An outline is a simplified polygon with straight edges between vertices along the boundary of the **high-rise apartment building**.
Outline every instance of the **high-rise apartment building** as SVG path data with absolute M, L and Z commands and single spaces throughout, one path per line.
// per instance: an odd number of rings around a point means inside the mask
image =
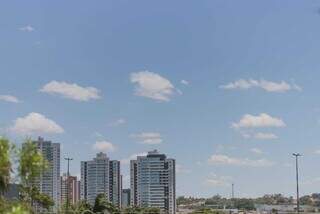
M 61 203 L 62 205 L 66 204 L 67 200 L 67 196 L 68 196 L 69 202 L 69 204 L 76 204 L 80 199 L 80 186 L 76 176 L 69 176 L 69 180 L 67 174 L 64 173 L 62 177 L 61 175 Z
M 120 162 L 115 160 L 110 160 L 105 153 L 99 152 L 94 160 L 88 161 L 81 161 L 81 198 L 93 205 L 96 198 L 98 194 L 105 194 L 106 198 L 115 205 L 119 207 L 121 206 L 121 187 L 120 166 Z
M 122 198 L 121 196 L 122 206 L 120 207 L 125 208 L 130 206 L 130 189 L 123 189 L 122 192 Z
M 175 214 L 176 210 L 176 190 L 175 163 L 175 159 L 168 159 L 165 154 L 161 154 L 156 150 L 150 152 L 145 156 L 138 156 L 136 160 L 131 160 L 130 167 L 130 172 L 131 176 L 130 180 L 131 194 L 131 206 L 149 207 L 153 207 L 160 208 L 164 213 L 171 214 Z
M 121 207 L 121 202 L 122 184 L 120 168 L 120 161 L 115 160 L 111 160 L 109 163 L 109 200 L 115 205 L 119 207 Z
M 61 196 L 60 189 L 61 189 L 60 184 L 60 143 L 53 143 L 50 141 L 45 141 L 43 138 L 39 137 L 37 141 L 33 141 L 36 145 L 38 149 L 42 154 L 44 158 L 48 161 L 48 169 L 47 169 L 41 174 L 39 179 L 37 179 L 36 185 L 41 193 L 47 194 L 49 196 L 54 200 L 55 205 L 52 211 L 56 211 L 60 206 L 60 200 Z M 41 211 L 41 206 L 36 209 Z

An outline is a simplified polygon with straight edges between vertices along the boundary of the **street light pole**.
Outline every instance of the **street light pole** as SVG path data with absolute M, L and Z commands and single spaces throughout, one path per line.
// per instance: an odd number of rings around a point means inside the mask
M 232 199 L 234 199 L 234 183 L 232 183 Z
M 67 187 L 66 202 L 66 213 L 68 214 L 69 212 L 69 185 L 70 187 L 69 182 L 69 178 L 70 174 L 69 167 L 70 163 L 69 162 L 74 159 L 68 157 L 64 159 L 67 160 L 67 179 L 66 184 L 67 182 Z
M 298 157 L 302 155 L 298 153 L 293 153 L 293 156 L 295 156 L 296 166 L 296 194 L 297 200 L 296 198 L 297 202 L 297 212 L 298 214 L 300 213 L 300 209 L 299 194 L 299 174 L 298 161 Z

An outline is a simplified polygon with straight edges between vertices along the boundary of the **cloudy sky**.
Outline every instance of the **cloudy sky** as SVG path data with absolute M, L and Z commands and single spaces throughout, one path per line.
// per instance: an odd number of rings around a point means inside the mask
M 156 148 L 177 160 L 177 195 L 210 196 L 218 193 L 224 196 L 231 196 L 231 183 L 235 183 L 236 196 L 257 196 L 267 193 L 295 194 L 293 151 L 302 153 L 301 164 L 301 192 L 305 194 L 320 191 L 320 173 L 318 169 L 320 162 L 320 106 L 319 91 L 320 65 L 319 61 L 320 47 L 320 1 L 271 0 L 265 1 L 225 1 L 207 0 L 197 1 L 175 0 L 151 1 L 147 0 L 65 1 L 11 1 L 0 2 L 0 82 L 0 126 L 2 135 L 6 135 L 19 145 L 27 135 L 35 138 L 40 135 L 48 139 L 62 144 L 62 157 L 73 156 L 72 173 L 79 175 L 80 161 L 93 158 L 98 151 L 105 151 L 111 159 L 121 160 L 125 186 L 128 186 L 128 161 L 138 155 Z M 64 171 L 67 163 L 61 162 Z

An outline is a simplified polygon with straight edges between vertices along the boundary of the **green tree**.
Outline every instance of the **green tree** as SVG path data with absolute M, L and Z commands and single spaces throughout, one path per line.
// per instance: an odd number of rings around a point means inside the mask
M 213 210 L 209 208 L 201 208 L 197 210 L 192 212 L 192 214 L 223 214 L 223 212 L 215 210 Z
M 82 213 L 86 210 L 90 210 L 91 212 L 92 208 L 92 207 L 89 203 L 84 200 L 83 200 L 79 202 L 74 206 L 74 211 L 75 209 L 76 213 Z
M 35 184 L 40 175 L 48 168 L 48 163 L 47 161 L 38 150 L 35 144 L 29 139 L 27 139 L 22 146 L 19 152 L 19 158 L 18 156 L 19 161 L 18 174 L 20 178 L 21 191 L 22 195 L 22 200 L 32 206 L 35 202 L 41 205 L 47 209 L 54 205 L 53 201 L 50 197 L 46 195 L 41 193 Z
M 160 214 L 161 212 L 159 208 L 151 207 L 127 207 L 123 212 L 123 214 Z
M 0 196 L 1 196 L 3 192 L 7 190 L 9 185 L 10 180 L 11 166 L 10 154 L 11 150 L 11 146 L 9 140 L 5 138 L 1 137 L 0 138 Z
M 98 194 L 95 200 L 95 203 L 93 208 L 93 212 L 98 213 L 102 213 L 106 211 L 113 214 L 119 213 L 119 212 L 118 208 L 113 205 L 113 204 L 108 201 L 105 195 L 106 194 Z
M 158 208 L 150 207 L 146 207 L 148 208 L 143 208 L 141 213 L 144 214 L 160 214 L 160 209 Z
M 130 206 L 132 207 L 128 207 L 123 210 L 123 214 L 132 214 L 141 213 L 142 209 L 138 207 L 134 206 Z

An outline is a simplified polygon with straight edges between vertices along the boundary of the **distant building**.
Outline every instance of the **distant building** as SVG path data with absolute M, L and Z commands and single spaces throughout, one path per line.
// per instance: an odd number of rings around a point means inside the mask
M 277 205 L 259 204 L 255 204 L 255 207 L 258 214 L 271 214 L 276 212 L 277 213 L 284 213 L 282 214 L 288 213 L 292 213 L 296 212 L 297 209 L 295 204 L 285 204 Z M 301 205 L 300 207 L 300 211 L 303 212 L 313 212 L 317 211 L 317 208 L 312 206 L 305 205 Z
M 4 192 L 3 197 L 9 200 L 18 200 L 19 198 L 20 193 L 19 186 L 18 184 L 9 184 L 7 191 Z
M 98 194 L 105 194 L 107 199 L 115 205 L 119 207 L 121 206 L 121 187 L 120 166 L 120 162 L 115 160 L 110 160 L 105 153 L 98 153 L 96 157 L 90 161 L 81 161 L 81 189 L 80 191 L 81 195 L 81 199 L 85 200 L 93 205 Z
M 69 204 L 76 204 L 80 199 L 80 186 L 79 181 L 78 181 L 76 176 L 69 176 L 69 180 L 67 174 L 63 174 L 63 176 L 61 176 L 61 205 L 66 204 L 67 200 L 67 195 L 69 195 Z M 68 188 L 69 185 L 69 190 Z
M 157 150 L 153 150 L 155 151 L 150 152 L 145 156 L 138 156 L 136 160 L 131 160 L 130 167 L 131 179 L 130 177 L 131 199 L 131 206 L 153 207 L 160 208 L 164 212 L 168 214 L 176 214 L 176 194 L 175 159 L 167 159 L 166 154 L 160 154 Z
M 122 196 L 121 198 L 122 202 L 122 206 L 120 207 L 125 208 L 130 206 L 130 199 L 131 195 L 130 193 L 130 189 L 123 189 L 122 192 Z
M 40 176 L 35 185 L 37 186 L 40 192 L 46 194 L 52 198 L 55 204 L 53 211 L 57 211 L 59 209 L 61 196 L 60 189 L 61 189 L 60 182 L 60 143 L 53 143 L 50 141 L 45 141 L 43 138 L 39 137 L 37 141 L 33 141 L 37 146 L 37 147 L 44 157 L 48 162 L 49 167 Z M 43 211 L 41 207 L 37 206 L 37 210 L 40 212 Z

